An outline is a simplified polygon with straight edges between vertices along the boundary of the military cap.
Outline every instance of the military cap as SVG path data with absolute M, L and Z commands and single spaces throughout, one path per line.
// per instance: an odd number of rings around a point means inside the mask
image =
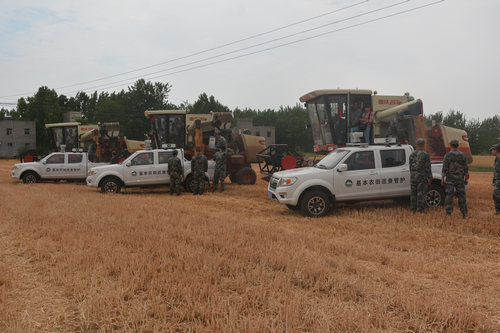
M 215 135 L 220 135 L 221 134 L 220 130 L 215 130 L 214 134 L 215 132 Z
M 201 149 L 201 147 L 200 146 L 196 146 L 195 149 L 196 151 L 200 151 Z
M 425 144 L 425 140 L 423 138 L 419 138 L 417 141 L 417 145 L 424 145 Z
M 498 150 L 496 151 L 500 152 L 500 144 L 494 144 L 489 150 L 490 153 L 492 150 Z
M 173 155 L 177 155 L 178 153 L 178 152 L 175 148 L 172 152 Z
M 457 139 L 453 139 L 450 141 L 450 145 L 454 146 L 458 146 L 459 145 L 459 141 Z
M 220 151 L 220 149 L 219 148 L 215 148 L 213 149 L 214 153 L 216 153 Z

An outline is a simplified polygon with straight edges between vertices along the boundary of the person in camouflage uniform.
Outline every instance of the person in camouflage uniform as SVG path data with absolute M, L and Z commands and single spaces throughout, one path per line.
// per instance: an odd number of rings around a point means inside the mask
M 410 143 L 409 142 L 408 138 L 406 135 L 402 125 L 402 122 L 404 118 L 405 112 L 402 110 L 398 110 L 394 116 L 391 119 L 387 133 L 387 137 L 394 137 L 401 142 L 401 141 L 406 144 Z
M 205 173 L 208 169 L 208 161 L 205 155 L 201 154 L 201 147 L 195 147 L 196 155 L 192 158 L 191 163 L 191 171 L 194 177 L 194 186 L 193 195 L 203 195 L 205 186 Z
M 222 136 L 220 131 L 216 129 L 215 134 L 216 140 L 215 147 L 222 151 L 225 151 L 227 147 L 227 143 L 225 138 Z
M 181 180 L 183 173 L 182 165 L 180 160 L 177 156 L 178 153 L 176 149 L 172 151 L 173 156 L 169 159 L 168 164 L 168 173 L 170 176 L 170 195 L 173 195 L 175 189 L 177 196 L 180 196 L 180 188 Z
M 224 151 L 219 151 L 216 147 L 215 150 L 214 159 L 216 163 L 213 183 L 212 192 L 216 191 L 219 179 L 221 183 L 220 193 L 224 192 L 224 187 L 226 175 L 226 158 L 234 154 L 233 150 L 229 148 Z
M 429 155 L 423 150 L 425 145 L 425 140 L 421 138 L 417 140 L 417 149 L 411 154 L 409 158 L 411 177 L 411 208 L 412 212 L 424 213 L 425 212 L 424 208 L 425 198 L 427 190 L 427 186 L 430 186 L 432 177 L 431 164 Z
M 94 140 L 93 140 L 89 148 L 88 153 L 88 159 L 92 162 L 99 162 L 100 160 L 98 154 L 97 156 L 97 151 L 98 143 Z
M 468 183 L 467 177 L 469 173 L 467 159 L 466 155 L 458 150 L 459 143 L 457 139 L 454 139 L 449 143 L 452 148 L 444 157 L 442 171 L 442 179 L 441 183 L 445 188 L 446 195 L 445 208 L 446 213 L 449 217 L 453 210 L 453 199 L 455 192 L 458 199 L 459 206 L 464 218 L 466 217 L 468 212 L 467 208 L 467 204 L 465 196 L 465 187 Z
M 495 145 L 490 149 L 491 153 L 495 156 L 494 170 L 493 183 L 494 188 L 493 192 L 493 196 L 495 207 L 495 211 L 494 215 L 500 215 L 500 145 Z

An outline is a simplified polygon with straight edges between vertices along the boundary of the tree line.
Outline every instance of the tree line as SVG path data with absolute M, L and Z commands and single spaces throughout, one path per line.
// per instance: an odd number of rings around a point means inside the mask
M 108 122 L 120 122 L 122 136 L 135 140 L 144 140 L 150 129 L 150 122 L 144 115 L 145 110 L 189 110 L 193 114 L 206 114 L 211 111 L 218 112 L 232 112 L 233 127 L 236 123 L 238 118 L 253 118 L 253 126 L 274 126 L 276 143 L 286 143 L 296 150 L 312 152 L 313 142 L 311 130 L 304 127 L 309 122 L 306 110 L 300 105 L 281 107 L 277 110 L 270 109 L 262 110 L 242 109 L 236 108 L 232 110 L 211 96 L 203 92 L 193 104 L 185 101 L 177 105 L 169 102 L 168 98 L 172 87 L 169 83 L 152 82 L 139 79 L 125 90 L 111 93 L 105 92 L 88 94 L 84 92 L 79 92 L 73 97 L 58 95 L 56 91 L 45 86 L 40 87 L 33 96 L 18 99 L 16 108 L 9 110 L 2 108 L 0 112 L 0 119 L 9 114 L 15 120 L 27 120 L 36 121 L 37 148 L 44 153 L 50 149 L 50 142 L 46 133 L 45 124 L 63 122 L 63 114 L 70 111 L 80 111 L 83 118 L 76 120 L 83 124 L 87 123 L 94 124 Z M 500 124 L 499 116 L 478 121 L 478 119 L 466 120 L 464 115 L 459 111 L 450 110 L 446 115 L 441 111 L 424 117 L 424 121 L 429 127 L 433 120 L 444 125 L 465 130 L 468 134 L 472 154 L 486 153 L 493 143 L 498 143 Z

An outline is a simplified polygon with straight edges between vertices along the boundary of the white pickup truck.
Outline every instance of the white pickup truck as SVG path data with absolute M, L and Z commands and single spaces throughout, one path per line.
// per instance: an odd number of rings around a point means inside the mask
M 170 183 L 170 177 L 167 172 L 169 159 L 173 156 L 172 149 L 157 149 L 153 150 L 147 150 L 137 151 L 121 163 L 113 165 L 108 165 L 90 169 L 86 180 L 88 186 L 92 187 L 101 188 L 102 193 L 116 193 L 120 192 L 121 188 L 132 187 L 145 187 L 166 185 Z M 193 177 L 191 173 L 191 162 L 186 159 L 184 153 L 184 149 L 177 149 L 179 158 L 183 167 L 183 176 L 182 183 L 186 190 L 193 191 Z M 215 167 L 215 161 L 208 161 L 208 172 L 206 172 L 206 178 L 213 182 Z
M 83 152 L 57 152 L 49 155 L 37 162 L 20 163 L 13 166 L 11 172 L 11 177 L 17 179 L 22 179 L 24 183 L 36 183 L 41 180 L 52 180 L 56 181 L 60 180 L 73 181 L 85 181 L 88 172 L 92 167 L 106 165 L 105 163 L 93 163 L 88 161 L 88 155 Z
M 284 204 L 291 210 L 301 210 L 305 216 L 314 217 L 321 217 L 328 214 L 332 203 L 336 209 L 336 203 L 345 202 L 353 202 L 410 197 L 410 174 L 409 157 L 413 150 L 412 146 L 408 145 L 386 146 L 372 146 L 364 145 L 336 149 L 322 159 L 319 163 L 312 167 L 296 169 L 274 173 L 268 185 L 268 196 L 272 199 Z M 431 165 L 433 177 L 432 184 L 428 188 L 425 201 L 427 207 L 434 207 L 444 204 L 444 189 L 441 185 L 441 178 L 442 162 Z

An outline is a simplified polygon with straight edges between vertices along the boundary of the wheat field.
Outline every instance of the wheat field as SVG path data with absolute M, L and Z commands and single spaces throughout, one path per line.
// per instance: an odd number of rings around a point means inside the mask
M 267 198 L 267 183 L 259 179 L 255 186 L 240 186 L 227 181 L 225 194 L 207 194 L 201 197 L 183 191 L 180 197 L 169 197 L 166 188 L 125 190 L 125 194 L 106 195 L 84 185 L 51 182 L 28 185 L 10 178 L 11 161 L 0 161 L 1 210 L 0 235 L 0 332 L 498 332 L 500 328 L 500 217 L 493 216 L 492 173 L 471 173 L 471 188 L 467 193 L 469 217 L 462 220 L 456 201 L 452 218 L 446 218 L 443 207 L 428 211 L 426 215 L 411 215 L 408 205 L 388 201 L 338 205 L 338 210 L 321 219 L 309 219 Z

